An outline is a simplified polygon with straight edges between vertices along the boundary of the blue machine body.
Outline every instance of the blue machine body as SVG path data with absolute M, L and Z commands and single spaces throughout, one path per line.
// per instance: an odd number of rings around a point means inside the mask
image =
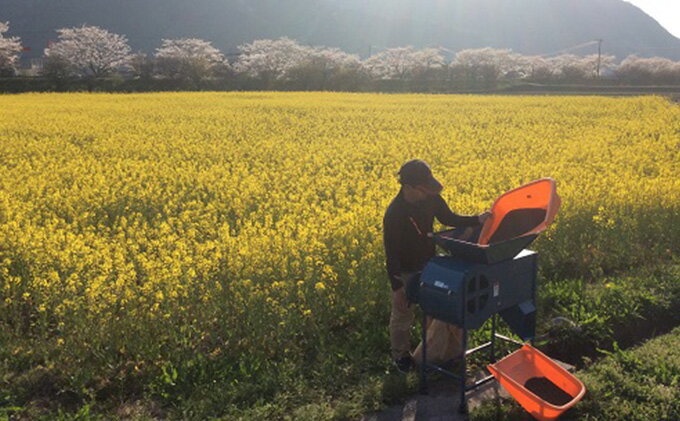
M 450 256 L 439 256 L 432 258 L 423 270 L 419 280 L 418 302 L 425 313 L 430 316 L 466 329 L 476 329 L 482 326 L 485 321 L 495 314 L 499 313 L 513 331 L 525 341 L 534 337 L 536 312 L 535 297 L 538 253 L 525 249 L 520 252 L 513 258 L 490 264 L 478 263 Z

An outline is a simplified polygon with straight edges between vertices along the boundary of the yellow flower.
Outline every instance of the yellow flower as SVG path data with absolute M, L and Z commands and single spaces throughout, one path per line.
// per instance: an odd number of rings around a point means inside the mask
M 325 290 L 326 288 L 325 284 L 322 282 L 317 282 L 315 285 L 315 289 L 318 291 Z

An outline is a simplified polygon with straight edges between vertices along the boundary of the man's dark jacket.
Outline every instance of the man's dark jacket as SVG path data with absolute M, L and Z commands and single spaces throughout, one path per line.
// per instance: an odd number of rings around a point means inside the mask
M 480 224 L 477 216 L 463 216 L 453 213 L 440 195 L 430 196 L 423 201 L 416 204 L 411 204 L 405 200 L 403 190 L 401 190 L 388 207 L 383 219 L 383 235 L 386 257 L 387 271 L 394 291 L 403 286 L 400 280 L 395 277 L 403 273 L 419 271 L 423 269 L 428 260 L 435 255 L 435 245 L 433 239 L 426 235 L 432 232 L 434 218 L 444 225 L 456 227 L 475 226 Z

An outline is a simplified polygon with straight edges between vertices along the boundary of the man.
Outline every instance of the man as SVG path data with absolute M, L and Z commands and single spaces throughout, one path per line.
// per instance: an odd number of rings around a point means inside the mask
M 443 225 L 458 227 L 470 227 L 480 225 L 491 215 L 487 212 L 476 216 L 461 216 L 452 212 L 440 194 L 443 187 L 433 176 L 429 165 L 424 161 L 416 159 L 406 162 L 399 171 L 400 190 L 387 209 L 383 222 L 383 229 L 387 271 L 392 285 L 392 305 L 390 321 L 391 353 L 396 366 L 402 373 L 410 370 L 414 363 L 410 353 L 410 332 L 414 317 L 413 311 L 409 306 L 405 290 L 407 281 L 417 272 L 422 270 L 430 258 L 435 255 L 435 245 L 431 235 L 435 216 Z M 442 322 L 436 321 L 428 325 L 427 339 L 429 355 L 445 355 L 447 347 L 451 345 L 451 331 L 446 332 L 449 326 Z

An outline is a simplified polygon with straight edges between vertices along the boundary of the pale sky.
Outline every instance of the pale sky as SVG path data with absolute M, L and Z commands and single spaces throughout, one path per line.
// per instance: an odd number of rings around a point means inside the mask
M 680 0 L 625 0 L 635 5 L 653 18 L 672 34 L 680 39 Z

